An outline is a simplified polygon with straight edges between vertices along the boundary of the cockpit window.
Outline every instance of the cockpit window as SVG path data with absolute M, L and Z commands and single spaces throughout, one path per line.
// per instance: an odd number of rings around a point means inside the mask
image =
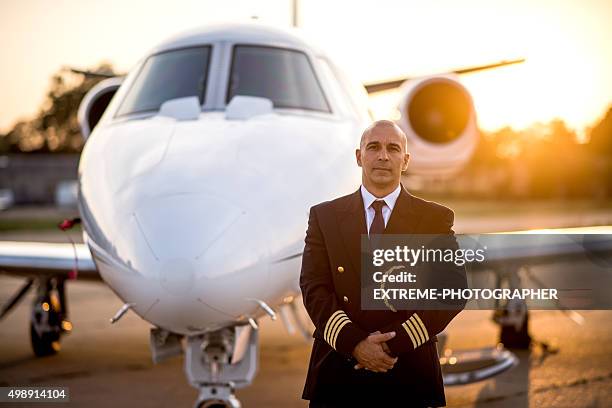
M 234 95 L 242 95 L 269 98 L 276 108 L 288 108 L 330 112 L 330 108 L 310 62 L 307 56 L 302 52 L 286 49 L 270 47 L 241 45 L 234 47 L 226 104 L 230 101 Z
M 150 56 L 144 63 L 133 84 L 127 94 L 117 113 L 118 116 L 135 113 L 151 111 L 157 111 L 164 102 L 177 98 L 195 96 L 199 97 L 200 105 L 204 100 L 211 49 L 211 46 L 187 48 L 163 52 Z

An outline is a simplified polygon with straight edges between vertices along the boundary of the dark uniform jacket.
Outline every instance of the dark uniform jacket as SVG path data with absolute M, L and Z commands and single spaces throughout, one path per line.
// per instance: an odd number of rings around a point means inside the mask
M 300 284 L 306 309 L 315 326 L 314 340 L 303 398 L 349 406 L 383 406 L 385 402 L 396 406 L 444 406 L 445 402 L 442 376 L 436 348 L 436 334 L 440 333 L 460 310 L 400 310 L 394 311 L 360 310 L 360 274 L 361 234 L 367 234 L 365 213 L 360 189 L 355 193 L 311 207 L 303 256 Z M 448 234 L 456 248 L 456 241 L 452 227 L 455 214 L 447 207 L 415 197 L 406 191 L 403 186 L 387 224 L 384 234 Z M 395 331 L 397 335 L 386 343 L 398 360 L 394 367 L 385 373 L 353 369 L 356 362 L 352 355 L 353 348 L 371 333 L 378 330 L 382 332 Z M 465 268 L 452 265 L 450 272 L 465 280 Z

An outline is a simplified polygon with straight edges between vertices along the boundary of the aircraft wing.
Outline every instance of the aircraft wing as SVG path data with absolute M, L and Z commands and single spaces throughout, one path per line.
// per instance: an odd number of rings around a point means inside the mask
M 79 279 L 92 280 L 101 280 L 88 247 L 84 244 L 54 243 L 30 242 L 15 242 L 5 241 L 0 243 L 0 273 L 31 278 L 43 276 L 63 276 L 69 279 L 76 269 Z
M 521 63 L 526 60 L 522 57 L 521 59 L 507 60 L 494 63 L 476 66 L 461 68 L 448 71 L 444 74 L 464 74 L 496 68 L 509 65 Z M 397 88 L 403 84 L 406 81 L 415 78 L 407 77 L 403 77 L 390 80 L 366 84 L 364 85 L 368 94 L 385 91 Z
M 544 230 L 533 230 L 521 232 L 504 233 L 502 237 L 495 237 L 496 234 L 481 234 L 477 246 L 483 245 L 488 247 L 486 261 L 482 263 L 470 263 L 470 271 L 486 270 L 496 266 L 513 265 L 534 265 L 565 261 L 569 262 L 586 258 L 595 259 L 609 259 L 612 255 L 612 226 L 599 226 Z M 462 247 L 474 247 L 474 242 L 466 242 Z M 521 234 L 520 239 L 516 239 L 516 234 Z M 474 236 L 466 236 L 471 240 Z
M 470 270 L 487 269 L 494 265 L 507 263 L 532 264 L 544 263 L 581 258 L 585 256 L 612 256 L 612 228 L 608 226 L 520 232 L 534 237 L 522 237 L 520 245 L 516 245 L 517 240 L 510 240 L 506 243 L 496 240 L 496 246 L 488 248 L 487 261 L 480 266 L 475 263 Z M 80 279 L 101 280 L 88 248 L 85 244 L 52 243 L 32 242 L 6 242 L 0 242 L 0 272 L 16 276 L 35 277 L 42 275 L 64 275 L 68 277 L 71 272 L 76 269 Z M 554 232 L 558 234 L 549 234 L 550 238 L 543 239 L 543 232 Z
M 94 78 L 112 78 L 118 76 L 125 76 L 123 75 L 118 75 L 109 73 L 101 72 L 96 72 L 87 70 L 83 70 L 75 68 L 68 68 L 74 73 L 84 75 L 85 77 Z

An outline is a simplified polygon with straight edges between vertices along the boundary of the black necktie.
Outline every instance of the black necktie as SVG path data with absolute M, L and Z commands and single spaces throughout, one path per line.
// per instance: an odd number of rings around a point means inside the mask
M 379 237 L 376 236 L 384 233 L 385 228 L 384 217 L 383 219 L 382 209 L 385 204 L 385 200 L 375 200 L 370 206 L 375 209 L 375 214 L 374 218 L 370 227 L 369 233 L 370 241 L 374 248 L 378 246 Z

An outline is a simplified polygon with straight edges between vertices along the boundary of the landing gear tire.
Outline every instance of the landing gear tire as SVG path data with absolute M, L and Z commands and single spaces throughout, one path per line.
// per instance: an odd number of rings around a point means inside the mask
M 198 405 L 198 408 L 228 408 L 229 406 L 224 403 L 216 401 L 204 401 Z
M 71 327 L 70 322 L 66 320 L 66 305 L 63 280 L 56 278 L 39 281 L 38 294 L 33 304 L 32 312 L 30 322 L 30 336 L 32 349 L 35 355 L 39 357 L 47 356 L 55 354 L 60 350 L 60 338 L 62 334 L 70 331 Z
M 50 332 L 43 332 L 40 336 L 37 332 L 35 328 L 33 322 L 30 325 L 30 331 L 31 345 L 35 355 L 38 357 L 42 357 L 51 355 L 55 354 L 60 350 L 59 335 L 58 333 Z
M 500 342 L 503 343 L 506 348 L 511 349 L 529 349 L 532 340 L 528 331 L 529 313 L 526 314 L 518 331 L 514 325 L 502 325 L 500 332 Z

